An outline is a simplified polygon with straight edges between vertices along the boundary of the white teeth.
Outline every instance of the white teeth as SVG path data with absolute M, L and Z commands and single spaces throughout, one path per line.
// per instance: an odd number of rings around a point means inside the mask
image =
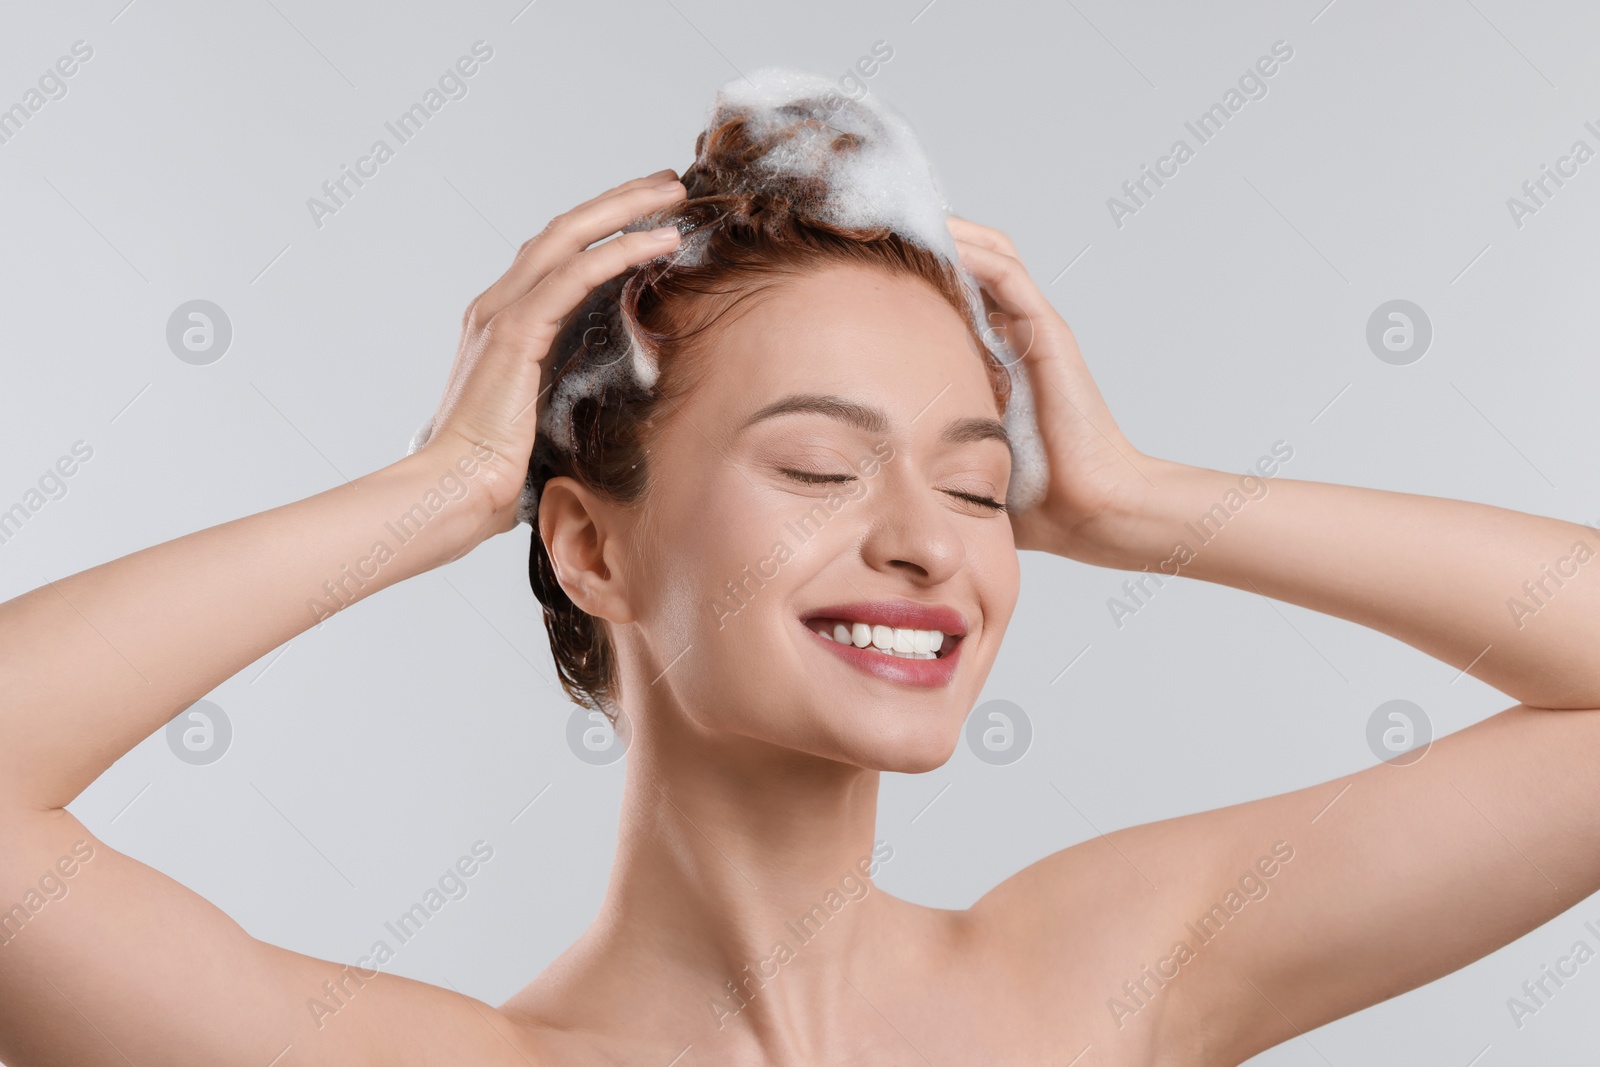
M 817 619 L 807 625 L 827 640 L 864 649 L 871 648 L 881 653 L 901 658 L 934 659 L 945 644 L 946 635 L 941 631 L 897 627 L 839 620 Z

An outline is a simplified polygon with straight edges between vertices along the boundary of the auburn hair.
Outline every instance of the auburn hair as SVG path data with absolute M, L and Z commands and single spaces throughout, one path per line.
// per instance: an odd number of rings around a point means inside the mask
M 537 501 L 550 477 L 569 476 L 603 498 L 622 505 L 637 504 L 651 483 L 647 456 L 654 431 L 694 382 L 690 354 L 722 317 L 746 299 L 791 277 L 834 265 L 861 265 L 924 281 L 966 321 L 981 354 L 1002 413 L 1010 396 L 1010 378 L 978 333 L 961 277 L 947 259 L 887 228 L 846 228 L 827 221 L 828 167 L 808 176 L 761 168 L 762 156 L 794 138 L 818 138 L 811 148 L 842 156 L 860 148 L 860 138 L 827 125 L 832 109 L 820 98 L 793 102 L 779 110 L 792 121 L 759 138 L 748 115 L 734 112 L 697 136 L 694 162 L 682 176 L 687 198 L 651 221 L 656 225 L 675 224 L 697 254 L 661 257 L 633 268 L 597 289 L 567 322 L 553 344 L 552 396 L 563 377 L 617 361 L 618 343 L 628 337 L 654 355 L 657 378 L 649 388 L 627 373 L 602 377 L 572 403 L 559 445 L 542 419 L 528 470 L 527 486 Z M 615 650 L 602 622 L 578 608 L 562 589 L 544 541 L 536 527 L 530 545 L 529 581 L 540 604 L 561 686 L 574 701 L 616 720 L 618 675 Z

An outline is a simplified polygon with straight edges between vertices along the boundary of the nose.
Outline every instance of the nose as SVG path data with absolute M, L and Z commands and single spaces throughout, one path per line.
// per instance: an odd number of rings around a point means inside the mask
M 942 503 L 936 490 L 917 481 L 904 457 L 887 463 L 877 482 L 869 527 L 860 549 L 869 568 L 898 576 L 925 587 L 937 586 L 956 575 L 965 561 L 966 547 L 951 513 Z

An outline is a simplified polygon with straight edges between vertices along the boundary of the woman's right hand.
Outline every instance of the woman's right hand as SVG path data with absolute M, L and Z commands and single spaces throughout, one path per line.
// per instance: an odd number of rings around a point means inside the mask
M 428 442 L 419 452 L 318 494 L 179 537 L 48 584 L 0 605 L 0 908 L 40 893 L 41 877 L 72 878 L 70 900 L 34 917 L 15 907 L 0 925 L 0 1057 L 13 1064 L 265 1063 L 291 1045 L 296 1065 L 439 1061 L 415 1019 L 437 1019 L 466 1062 L 526 1061 L 526 1035 L 479 1001 L 359 968 L 361 995 L 332 1022 L 305 1010 L 306 996 L 350 976 L 350 968 L 261 942 L 190 889 L 98 840 L 67 808 L 109 766 L 248 665 L 355 602 L 454 558 L 474 543 L 513 526 L 532 448 L 542 361 L 560 325 L 594 288 L 633 265 L 675 249 L 678 236 L 631 233 L 587 247 L 686 194 L 668 170 L 625 184 L 563 214 L 521 248 L 512 267 L 469 308 L 458 354 Z M 453 492 L 470 469 L 466 496 Z
M 630 267 L 674 250 L 680 238 L 675 227 L 627 233 L 609 242 L 588 247 L 638 219 L 682 199 L 686 190 L 669 168 L 625 183 L 556 217 L 539 234 L 522 245 L 508 271 L 467 307 L 459 347 L 423 453 L 439 456 L 447 465 L 471 453 L 480 461 L 472 481 L 480 490 L 472 495 L 487 512 L 484 527 L 488 535 L 513 529 L 535 437 L 537 403 L 542 387 L 542 364 L 562 322 L 596 287 Z

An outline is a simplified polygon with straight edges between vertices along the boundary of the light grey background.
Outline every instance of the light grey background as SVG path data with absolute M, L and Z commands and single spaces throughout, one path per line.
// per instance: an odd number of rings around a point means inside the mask
M 957 0 L 789 5 L 677 0 L 322 5 L 300 0 L 107 0 L 79 5 L 8 5 L 0 31 L 0 108 L 12 104 L 78 39 L 95 54 L 0 152 L 1 509 L 15 502 L 80 438 L 95 454 L 0 552 L 0 597 L 175 536 L 306 496 L 394 460 L 439 397 L 465 305 L 550 216 L 630 176 L 687 163 L 713 89 L 739 72 L 778 62 L 841 74 L 882 39 L 894 56 L 867 84 L 916 124 L 959 212 L 1004 229 L 1075 330 L 1116 417 L 1147 453 L 1240 472 L 1282 439 L 1295 448 L 1283 475 L 1476 500 L 1576 521 L 1600 522 L 1594 427 L 1600 159 L 1517 228 L 1505 202 L 1600 120 L 1600 17 L 1590 5 L 1501 0 L 1011 4 Z M 180 762 L 158 733 L 119 762 L 72 806 L 94 833 L 212 899 L 258 937 L 318 956 L 354 960 L 478 838 L 495 857 L 397 958 L 393 970 L 498 1002 L 535 976 L 591 919 L 609 869 L 623 762 L 597 768 L 575 759 L 526 567 L 526 526 L 452 565 L 370 599 L 267 656 L 209 695 L 232 721 L 232 747 L 207 767 Z M 1106 606 L 1127 575 L 1029 553 L 1022 602 L 984 698 L 1015 701 L 1033 722 L 1032 750 L 1009 767 L 983 764 L 965 746 L 938 772 L 885 778 L 879 834 L 897 849 L 879 884 L 928 905 L 961 907 L 1026 863 L 1099 832 L 1301 787 L 1370 765 L 1367 717 L 1388 699 L 1416 701 L 1443 735 L 1510 705 L 1510 699 L 1374 631 L 1227 589 L 1172 582 L 1119 630 Z M 1600 964 L 1587 967 L 1519 1031 L 1505 1002 L 1600 918 L 1593 899 L 1462 972 L 1262 1054 L 1259 1065 L 1548 1064 L 1591 1055 L 1600 1005 Z M 314 226 L 306 202 L 480 38 L 494 58 L 335 215 Z M 1253 100 L 1121 229 L 1106 204 L 1280 39 L 1295 52 Z M 1433 347 L 1410 367 L 1381 363 L 1364 341 L 1368 314 L 1395 297 L 1417 302 L 1433 321 Z M 177 360 L 164 339 L 170 312 L 197 297 L 226 309 L 234 339 L 221 361 L 197 367 Z

